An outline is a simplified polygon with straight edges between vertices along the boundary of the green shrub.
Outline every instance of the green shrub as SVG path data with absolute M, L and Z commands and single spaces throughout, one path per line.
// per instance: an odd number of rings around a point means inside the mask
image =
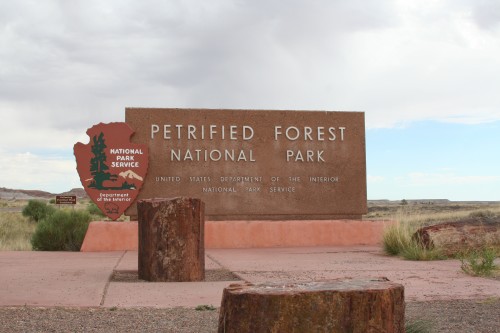
M 384 229 L 383 238 L 383 247 L 385 252 L 390 255 L 400 255 L 404 249 L 408 247 L 411 242 L 411 229 L 406 224 L 398 222 L 390 225 Z
M 31 240 L 33 250 L 48 251 L 79 251 L 83 242 L 91 217 L 89 213 L 85 211 L 74 211 L 60 210 L 39 222 Z
M 87 206 L 87 211 L 92 215 L 96 215 L 102 217 L 104 217 L 105 216 L 101 210 L 99 208 L 94 202 L 90 202 Z
M 432 248 L 428 249 L 418 238 L 413 237 L 413 235 L 415 228 L 406 223 L 399 222 L 389 226 L 384 229 L 383 238 L 383 248 L 385 253 L 389 255 L 400 256 L 408 260 L 439 260 L 447 258 L 438 250 L 440 249 Z
M 56 201 L 54 198 L 49 200 L 49 204 L 55 204 L 56 202 Z
M 22 211 L 23 216 L 27 217 L 33 221 L 38 222 L 43 219 L 49 216 L 55 212 L 55 208 L 49 205 L 45 202 L 38 200 L 29 200 L 27 206 L 24 207 Z
M 442 260 L 447 258 L 439 249 L 435 248 L 428 248 L 417 239 L 413 238 L 412 240 L 400 253 L 403 258 L 407 260 L 425 261 L 436 260 Z
M 477 276 L 491 276 L 497 268 L 494 262 L 497 256 L 497 251 L 492 248 L 486 248 L 479 250 L 473 250 L 467 253 L 463 254 L 460 259 L 461 263 L 461 269 L 466 273 L 470 275 Z

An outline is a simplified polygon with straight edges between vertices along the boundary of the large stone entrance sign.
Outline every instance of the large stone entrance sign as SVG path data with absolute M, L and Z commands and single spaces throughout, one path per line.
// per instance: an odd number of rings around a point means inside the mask
M 149 146 L 149 170 L 138 198 L 172 197 L 183 196 L 199 198 L 206 203 L 206 216 L 208 220 L 267 220 L 360 218 L 366 211 L 366 169 L 364 113 L 358 112 L 278 111 L 244 110 L 126 108 L 126 123 L 136 132 L 130 141 Z M 135 217 L 137 212 L 134 204 L 127 211 L 128 215 Z

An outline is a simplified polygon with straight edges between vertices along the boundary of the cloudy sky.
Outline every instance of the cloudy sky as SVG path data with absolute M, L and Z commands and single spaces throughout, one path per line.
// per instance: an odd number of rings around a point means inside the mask
M 75 142 L 88 142 L 85 130 L 98 122 L 124 121 L 124 109 L 129 106 L 334 110 L 366 111 L 368 199 L 390 199 L 447 198 L 455 200 L 500 200 L 500 0 L 214 0 L 210 1 L 136 0 L 1 0 L 0 8 L 0 187 L 35 189 L 59 192 L 80 186 L 72 150 Z

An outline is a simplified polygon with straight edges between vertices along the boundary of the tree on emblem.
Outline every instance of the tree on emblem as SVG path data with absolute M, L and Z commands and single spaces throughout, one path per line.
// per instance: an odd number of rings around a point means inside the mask
M 93 136 L 93 144 L 91 150 L 94 156 L 90 162 L 90 172 L 93 177 L 93 181 L 88 187 L 99 189 L 99 190 L 106 189 L 103 185 L 104 180 L 110 180 L 114 181 L 117 179 L 117 175 L 113 175 L 108 172 L 109 168 L 106 163 L 107 158 L 106 154 L 104 150 L 107 146 L 106 146 L 104 138 L 104 134 L 101 132 L 99 136 Z

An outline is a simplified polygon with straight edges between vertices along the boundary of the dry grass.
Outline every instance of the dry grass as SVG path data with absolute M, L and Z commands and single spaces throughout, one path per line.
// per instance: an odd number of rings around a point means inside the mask
M 456 211 L 449 211 L 429 213 L 419 213 L 418 210 L 402 212 L 400 215 L 400 219 L 411 225 L 418 227 L 416 228 L 426 225 L 430 225 L 437 224 L 445 222 L 457 221 L 468 217 L 472 214 L 476 213 L 476 214 L 487 210 L 491 212 L 496 215 L 500 215 L 500 206 L 496 207 L 491 207 L 487 209 L 481 208 L 477 208 L 467 209 Z
M 500 203 L 494 204 L 468 204 L 464 203 L 442 204 L 410 204 L 403 206 L 394 203 L 385 205 L 369 205 L 369 213 L 363 217 L 366 219 L 388 220 L 409 222 L 411 224 L 427 225 L 456 220 L 466 217 L 475 212 L 488 210 L 497 215 L 500 215 Z
M 28 204 L 29 200 L 25 199 L 0 199 L 0 209 L 13 208 L 17 208 L 21 210 Z M 60 205 L 50 204 L 59 209 L 63 209 L 68 208 L 78 210 L 85 210 L 88 205 L 91 202 L 90 199 L 78 199 L 76 205 Z M 44 201 L 49 203 L 49 199 L 37 198 L 36 200 Z
M 24 200 L 8 199 L 10 200 L 4 199 L 0 199 L 0 208 L 19 208 L 21 209 L 27 204 L 28 200 Z
M 401 221 L 397 220 L 395 224 L 390 225 L 385 228 L 383 236 L 383 244 L 384 250 L 387 254 L 392 255 L 400 255 L 403 250 L 411 245 L 411 236 L 414 232 L 414 228 L 407 224 Z
M 35 230 L 36 224 L 31 222 L 26 218 L 22 216 L 20 212 L 0 212 L 0 251 L 10 250 L 13 251 L 29 251 L 32 249 L 30 241 L 31 237 Z

